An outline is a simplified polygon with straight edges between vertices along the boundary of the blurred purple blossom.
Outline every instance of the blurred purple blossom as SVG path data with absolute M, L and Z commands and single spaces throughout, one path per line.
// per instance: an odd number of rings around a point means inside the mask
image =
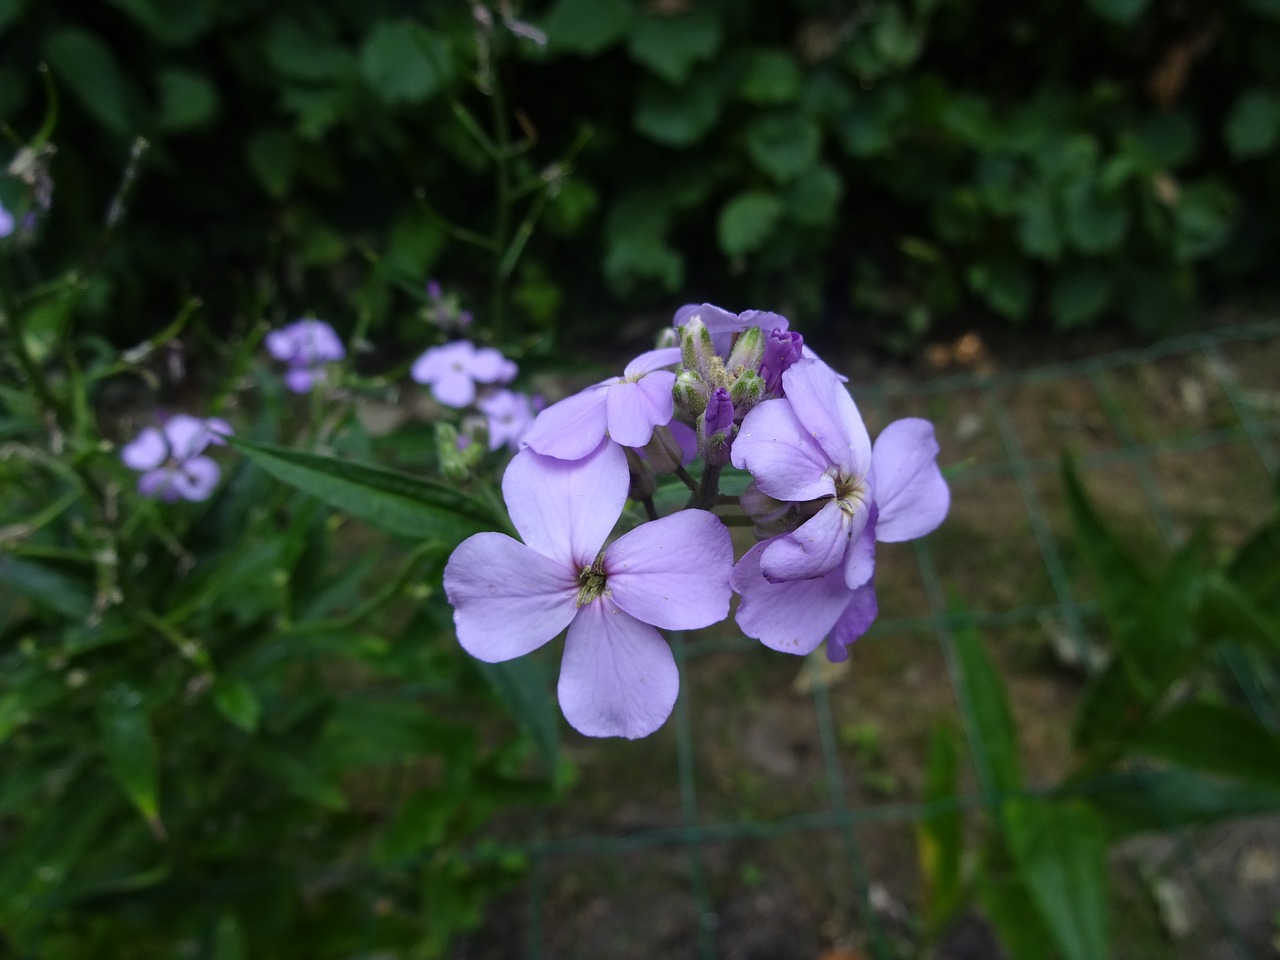
M 7 238 L 13 233 L 15 226 L 15 217 L 4 206 L 0 201 L 0 238 Z
M 509 383 L 518 373 L 515 362 L 505 358 L 497 349 L 486 347 L 478 348 L 469 341 L 459 340 L 426 350 L 412 365 L 410 375 L 413 380 L 429 387 L 433 396 L 438 402 L 454 408 L 464 408 L 476 400 L 476 384 Z
M 347 354 L 341 340 L 329 324 L 314 318 L 304 318 L 267 334 L 265 340 L 266 348 L 273 358 L 286 364 L 288 368 L 284 376 L 286 387 L 296 393 L 307 392 L 324 381 L 326 364 L 343 360 Z
M 506 445 L 517 451 L 521 446 L 521 440 L 533 422 L 537 404 L 529 395 L 505 389 L 500 389 L 478 399 L 475 406 L 487 417 L 488 446 L 491 451 Z
M 171 502 L 178 500 L 203 501 L 211 495 L 220 477 L 220 469 L 213 460 L 202 454 L 211 445 L 225 445 L 224 436 L 234 433 L 229 424 L 218 418 L 201 419 L 185 414 L 171 416 L 161 427 L 148 427 L 121 450 L 121 460 L 126 466 L 141 473 L 138 484 L 139 494 Z

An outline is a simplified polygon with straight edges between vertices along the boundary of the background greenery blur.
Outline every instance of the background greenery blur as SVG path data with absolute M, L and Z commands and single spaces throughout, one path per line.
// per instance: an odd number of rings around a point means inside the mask
M 1152 333 L 1184 321 L 1197 294 L 1268 282 L 1280 204 L 1280 1 L 1114 0 L 967 3 L 960 0 L 797 0 L 756 4 L 724 0 L 569 0 L 476 10 L 464 2 L 114 0 L 92 5 L 0 0 L 0 117 L 19 142 L 39 128 L 47 106 L 37 64 L 47 63 L 59 102 L 47 249 L 73 265 L 91 251 L 135 137 L 148 141 L 128 230 L 109 247 L 82 304 L 98 330 L 123 343 L 151 333 L 184 292 L 202 297 L 215 324 L 269 304 L 341 318 L 382 334 L 429 273 L 448 278 L 522 332 L 605 333 L 619 312 L 669 306 L 679 296 L 746 306 L 759 303 L 815 321 L 858 317 L 859 337 L 907 348 L 945 317 L 980 312 L 1065 330 L 1115 319 Z

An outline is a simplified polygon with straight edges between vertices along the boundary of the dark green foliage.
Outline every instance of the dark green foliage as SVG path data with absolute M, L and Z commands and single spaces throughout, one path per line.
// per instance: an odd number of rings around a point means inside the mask
M 123 342 L 149 333 L 178 290 L 199 293 L 216 317 L 261 309 L 261 290 L 279 289 L 290 311 L 316 310 L 365 329 L 385 326 L 432 271 L 492 302 L 482 318 L 501 326 L 508 308 L 526 329 L 573 317 L 597 334 L 611 329 L 609 301 L 647 307 L 679 291 L 739 308 L 766 301 L 810 316 L 846 316 L 850 307 L 880 320 L 884 338 L 905 344 L 968 300 L 1012 321 L 1044 320 L 1064 330 L 1119 315 L 1143 330 L 1164 330 L 1184 316 L 1206 277 L 1267 280 L 1279 215 L 1280 18 L 1273 4 L 1234 0 L 1212 11 L 1129 0 L 999 6 L 897 0 L 856 8 L 800 2 L 748 6 L 719 0 L 667 9 L 626 0 L 551 0 L 516 11 L 547 34 L 546 48 L 511 31 L 496 11 L 491 29 L 478 27 L 465 5 L 176 3 L 159 0 L 119 0 L 90 8 L 11 2 L 0 13 L 0 34 L 10 55 L 0 67 L 0 118 L 21 139 L 35 138 L 47 105 L 36 64 L 46 62 L 59 98 L 50 245 L 74 264 L 97 247 L 100 224 L 135 135 L 150 142 L 126 229 L 105 256 L 95 298 L 82 304 L 102 331 Z M 11 180 L 1 193 L 11 209 L 21 189 Z

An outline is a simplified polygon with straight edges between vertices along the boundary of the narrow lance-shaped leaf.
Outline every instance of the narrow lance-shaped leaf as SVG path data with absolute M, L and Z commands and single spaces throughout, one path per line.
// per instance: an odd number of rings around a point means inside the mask
M 229 441 L 252 461 L 277 478 L 333 506 L 394 533 L 413 538 L 443 541 L 460 540 L 474 533 L 501 528 L 501 522 L 486 505 L 454 488 L 396 471 L 317 454 L 302 452 L 228 437 Z
M 971 627 L 965 627 L 956 634 L 954 645 L 953 678 L 981 786 L 988 794 L 1003 794 L 1020 790 L 1022 782 L 1015 730 L 1004 684 L 984 651 L 980 635 Z
M 1280 739 L 1253 716 L 1241 710 L 1222 705 L 1205 703 L 1187 703 L 1176 707 L 1151 722 L 1135 734 L 1130 744 L 1133 751 L 1204 772 L 1222 774 L 1280 790 Z
M 111 689 L 99 705 L 98 715 L 102 749 L 112 773 L 131 801 L 159 836 L 164 834 L 159 815 L 158 782 L 158 749 L 142 695 L 130 687 L 120 685 Z
M 963 848 L 963 818 L 961 809 L 955 802 L 958 791 L 959 749 L 956 732 L 950 726 L 938 725 L 931 735 L 925 787 L 925 804 L 938 807 L 920 820 L 916 829 L 918 852 L 926 899 L 926 929 L 935 936 L 950 919 L 960 905 L 963 894 L 963 881 L 961 863 Z

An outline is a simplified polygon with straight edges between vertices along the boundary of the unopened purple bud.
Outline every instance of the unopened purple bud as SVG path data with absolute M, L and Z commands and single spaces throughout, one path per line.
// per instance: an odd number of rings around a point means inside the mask
M 673 473 L 684 461 L 684 451 L 668 425 L 659 425 L 654 428 L 650 441 L 643 449 L 643 454 L 656 471 L 663 473 Z
M 443 291 L 441 285 L 437 279 L 432 278 L 427 281 L 426 288 L 427 296 L 434 301 L 438 301 L 442 299 L 443 295 Z
M 643 501 L 652 497 L 657 489 L 657 483 L 654 467 L 633 448 L 625 448 L 626 458 L 629 474 L 629 481 L 628 498 L 639 501 Z
M 728 390 L 722 387 L 713 391 L 709 399 L 704 415 L 704 429 L 707 436 L 726 432 L 732 427 L 734 419 L 734 407 Z
M 763 359 L 760 366 L 760 374 L 764 378 L 766 393 L 771 396 L 781 395 L 782 387 L 782 374 L 802 357 L 803 345 L 803 338 L 798 332 L 775 329 L 768 336 L 765 343 Z

